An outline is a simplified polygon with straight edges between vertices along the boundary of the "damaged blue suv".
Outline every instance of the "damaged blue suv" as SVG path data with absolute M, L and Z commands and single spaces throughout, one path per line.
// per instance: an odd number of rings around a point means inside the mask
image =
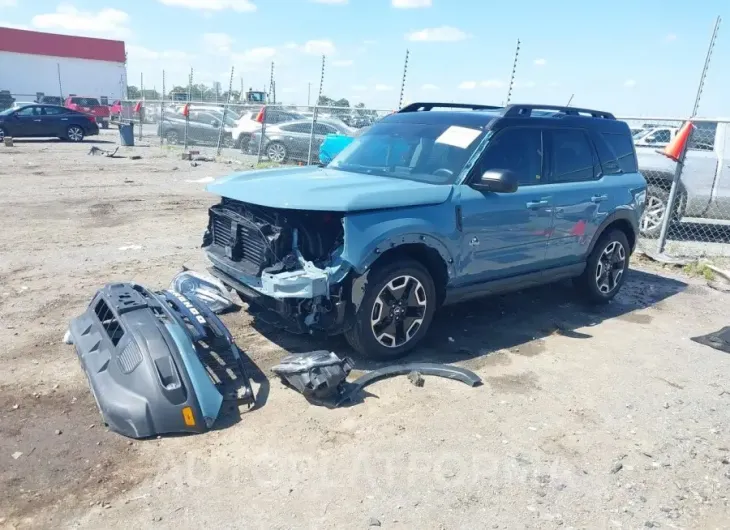
M 624 282 L 646 198 L 646 181 L 637 169 L 636 156 L 628 125 L 606 112 L 578 108 L 535 105 L 488 106 L 446 103 L 415 103 L 379 121 L 350 144 L 325 167 L 284 168 L 234 174 L 208 185 L 208 190 L 223 199 L 211 208 L 203 245 L 212 264 L 211 272 L 248 302 L 291 332 L 326 335 L 343 334 L 355 350 L 370 357 L 393 358 L 406 354 L 424 338 L 439 306 L 570 278 L 589 302 L 602 303 L 613 299 Z

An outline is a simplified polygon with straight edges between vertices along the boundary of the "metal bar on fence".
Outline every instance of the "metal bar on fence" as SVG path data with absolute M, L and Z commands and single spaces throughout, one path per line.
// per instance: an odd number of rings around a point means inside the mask
M 257 165 L 261 163 L 262 157 L 262 152 L 264 144 L 265 133 L 266 127 L 266 106 L 264 105 L 262 113 L 261 130 L 259 141 L 257 163 Z
M 234 72 L 234 68 L 232 65 L 226 102 L 224 106 L 223 114 L 220 126 L 219 125 L 218 138 L 216 156 L 220 156 L 221 152 L 223 131 L 224 131 L 226 117 L 231 97 L 232 87 Z
M 61 98 L 62 102 L 64 99 L 62 85 L 61 74 L 60 63 L 57 63 L 57 72 L 59 88 L 59 94 Z
M 159 131 L 162 132 L 162 124 L 165 118 L 165 110 L 164 105 L 166 86 L 166 80 L 165 71 L 163 68 L 162 75 L 162 90 L 160 108 L 160 123 L 158 127 Z M 160 134 L 160 145 L 163 146 L 163 136 L 164 135 Z
M 192 93 L 193 69 L 191 68 L 189 76 L 188 96 L 187 98 L 186 107 L 189 111 L 189 105 L 191 101 Z M 184 150 L 187 151 L 188 143 L 189 114 L 187 111 L 185 117 L 184 142 Z
M 407 76 L 407 72 L 409 56 L 409 51 L 407 48 L 406 52 L 404 65 L 401 85 L 400 94 L 398 105 L 399 111 L 402 107 L 403 101 L 406 82 Z
M 665 249 L 669 227 L 676 210 L 675 204 L 689 142 L 694 134 L 695 130 L 692 130 L 689 137 L 683 146 L 681 154 L 677 161 L 671 187 L 667 201 L 668 201 L 661 227 L 657 248 L 658 254 L 662 254 Z M 694 104 L 691 118 L 694 118 L 698 111 L 702 93 L 719 27 L 722 18 L 718 16 L 714 26 L 709 46 L 706 55 L 700 79 Z
M 316 120 L 317 120 L 318 109 L 322 96 L 324 75 L 325 71 L 325 66 L 326 56 L 322 55 L 321 69 L 319 90 L 312 117 L 312 124 L 310 134 L 309 146 L 308 153 L 307 165 L 310 165 L 312 160 L 312 154 L 314 141 Z
M 143 136 L 144 108 L 144 87 L 143 72 L 140 75 L 140 86 L 141 104 L 139 108 L 139 140 L 141 141 Z

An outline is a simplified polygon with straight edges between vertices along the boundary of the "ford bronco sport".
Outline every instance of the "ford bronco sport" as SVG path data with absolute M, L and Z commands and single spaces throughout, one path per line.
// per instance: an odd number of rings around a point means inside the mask
M 203 245 L 212 264 L 211 272 L 263 313 L 293 332 L 329 335 L 343 333 L 354 349 L 371 357 L 394 358 L 403 355 L 424 339 L 438 306 L 569 278 L 589 301 L 602 304 L 614 298 L 625 279 L 646 197 L 646 182 L 637 169 L 636 155 L 628 125 L 607 112 L 541 105 L 512 105 L 505 107 L 444 103 L 414 103 L 376 123 L 324 167 L 287 168 L 237 173 L 210 184 L 207 190 L 223 198 L 211 208 Z

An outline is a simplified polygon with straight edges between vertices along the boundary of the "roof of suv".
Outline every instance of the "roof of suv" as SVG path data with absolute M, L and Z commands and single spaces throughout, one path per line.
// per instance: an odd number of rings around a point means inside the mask
M 460 126 L 485 127 L 499 121 L 505 120 L 513 124 L 527 120 L 531 125 L 554 126 L 558 124 L 553 120 L 560 120 L 560 124 L 572 127 L 593 128 L 604 131 L 629 133 L 628 125 L 624 122 L 616 120 L 613 114 L 597 110 L 549 105 L 527 104 L 510 105 L 505 107 L 471 104 L 445 103 L 414 103 L 405 107 L 396 113 L 386 117 L 381 121 L 401 123 L 422 123 L 447 124 Z M 433 109 L 447 109 L 436 111 Z

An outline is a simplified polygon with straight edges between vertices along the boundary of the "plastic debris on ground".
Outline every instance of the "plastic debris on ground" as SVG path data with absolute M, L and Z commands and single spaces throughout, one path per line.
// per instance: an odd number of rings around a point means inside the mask
M 323 350 L 304 353 L 292 354 L 283 358 L 279 364 L 273 367 L 272 371 L 281 377 L 284 382 L 301 393 L 310 401 L 319 402 L 335 401 L 341 396 L 346 379 L 353 367 L 353 361 L 346 357 L 342 359 L 332 352 Z

